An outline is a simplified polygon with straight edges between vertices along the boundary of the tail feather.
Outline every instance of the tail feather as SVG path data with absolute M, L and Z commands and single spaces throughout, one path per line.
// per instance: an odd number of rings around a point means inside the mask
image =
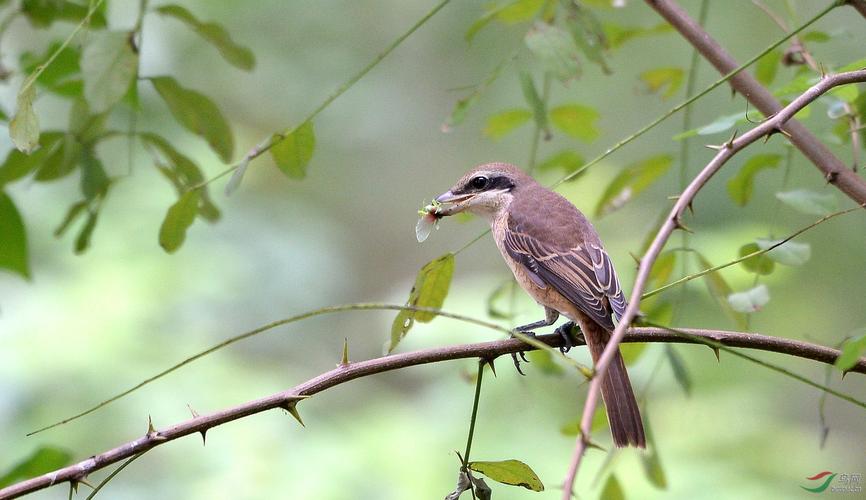
M 639 408 L 628 375 L 622 355 L 618 350 L 609 366 L 601 385 L 601 392 L 607 413 L 609 423 L 614 442 L 617 447 L 633 446 L 645 449 L 646 440 Z M 587 317 L 583 317 L 580 322 L 581 328 L 587 341 L 594 363 L 600 358 L 610 337 L 610 333 L 602 327 Z

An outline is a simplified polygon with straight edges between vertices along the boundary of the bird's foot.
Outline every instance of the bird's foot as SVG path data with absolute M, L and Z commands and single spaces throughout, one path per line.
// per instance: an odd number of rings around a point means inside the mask
M 568 352 L 574 345 L 573 340 L 572 333 L 576 325 L 573 321 L 568 321 L 555 329 L 555 333 L 559 335 L 563 340 L 563 345 L 559 347 L 560 351 L 564 354 Z
M 525 374 L 522 370 L 520 366 L 520 359 L 524 362 L 529 363 L 529 362 L 525 356 L 525 351 L 519 351 L 515 353 L 511 353 L 512 360 L 517 371 L 520 375 L 525 376 Z M 534 332 L 522 329 L 530 325 L 526 325 L 522 327 L 517 327 L 515 330 L 520 333 L 527 336 L 534 337 L 537 335 Z M 512 339 L 516 336 L 512 335 Z

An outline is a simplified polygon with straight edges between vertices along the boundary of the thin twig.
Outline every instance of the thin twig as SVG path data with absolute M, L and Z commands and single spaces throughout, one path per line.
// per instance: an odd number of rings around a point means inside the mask
M 206 415 L 197 416 L 166 428 L 147 433 L 142 437 L 95 455 L 83 461 L 4 488 L 0 492 L 0 500 L 10 499 L 66 482 L 79 480 L 96 471 L 145 451 L 185 436 L 202 433 L 220 425 L 269 410 L 291 408 L 303 399 L 354 379 L 413 366 L 462 359 L 475 358 L 489 360 L 508 354 L 536 349 L 518 339 L 505 339 L 496 341 L 443 347 L 396 354 L 343 365 L 285 391 Z M 688 338 L 661 328 L 640 327 L 631 329 L 623 341 L 635 342 L 702 344 L 696 338 L 730 347 L 746 348 L 779 353 L 828 364 L 833 364 L 840 354 L 839 350 L 802 341 L 765 335 L 717 330 L 691 329 L 677 329 L 695 338 Z M 558 334 L 538 335 L 537 340 L 552 348 L 561 347 L 563 340 Z M 849 371 L 866 374 L 866 359 L 860 359 Z M 585 345 L 578 338 L 575 345 Z
M 718 153 L 700 172 L 678 198 L 668 217 L 662 225 L 652 243 L 641 260 L 628 305 L 595 367 L 595 375 L 591 381 L 581 420 L 581 429 L 563 486 L 563 500 L 571 499 L 574 482 L 581 460 L 590 441 L 592 419 L 599 400 L 600 387 L 610 363 L 618 351 L 618 345 L 637 312 L 652 266 L 675 229 L 682 228 L 681 217 L 696 195 L 717 171 L 735 154 L 759 139 L 777 132 L 786 133 L 789 125 L 788 121 L 800 110 L 834 87 L 841 85 L 866 81 L 866 69 L 828 76 L 809 89 L 776 114 L 738 138 L 733 138 L 718 147 Z

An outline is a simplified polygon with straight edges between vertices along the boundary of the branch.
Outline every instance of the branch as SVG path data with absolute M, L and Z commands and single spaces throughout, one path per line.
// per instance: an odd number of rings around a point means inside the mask
M 477 358 L 491 361 L 502 355 L 536 349 L 518 338 L 428 349 L 345 364 L 285 391 L 206 415 L 196 417 L 163 429 L 149 432 L 142 437 L 126 443 L 77 463 L 7 487 L 0 491 L 0 500 L 10 499 L 66 482 L 79 482 L 92 473 L 166 443 L 192 434 L 201 433 L 203 437 L 209 429 L 242 418 L 276 408 L 294 411 L 294 406 L 302 399 L 355 379 L 407 367 L 460 359 Z M 702 338 L 725 346 L 747 348 L 784 354 L 829 364 L 833 364 L 840 354 L 839 350 L 806 342 L 751 333 L 698 329 L 681 329 L 674 331 L 661 328 L 640 327 L 630 329 L 623 342 L 683 343 L 702 344 Z M 552 347 L 560 347 L 563 339 L 557 334 L 537 336 L 538 340 Z M 849 371 L 866 374 L 866 358 L 859 360 Z M 581 337 L 573 344 L 586 345 Z M 684 332 L 694 338 L 687 338 L 678 332 Z
M 846 4 L 849 5 L 859 12 L 866 19 L 866 0 L 847 0 Z
M 866 182 L 834 155 L 804 126 L 796 120 L 791 120 L 786 126 L 790 141 L 822 172 L 827 182 L 833 184 L 858 204 L 866 203 Z M 721 73 L 726 74 L 736 69 L 738 65 L 734 58 L 673 0 L 647 0 L 647 3 L 663 17 Z M 741 71 L 730 79 L 731 86 L 767 117 L 777 113 L 783 108 L 776 98 L 748 72 Z M 861 0 L 850 4 L 860 10 Z
M 600 385 L 624 335 L 627 327 L 635 317 L 653 264 L 675 229 L 682 229 L 681 216 L 691 204 L 696 195 L 716 172 L 735 154 L 762 137 L 768 137 L 774 133 L 781 132 L 788 136 L 789 120 L 800 110 L 834 87 L 851 83 L 866 81 L 866 70 L 859 70 L 825 77 L 819 82 L 773 116 L 738 138 L 732 137 L 727 143 L 713 147 L 719 150 L 715 157 L 707 164 L 682 193 L 650 246 L 641 260 L 628 305 L 595 367 L 595 373 L 591 382 L 581 421 L 581 432 L 578 438 L 564 484 L 563 498 L 567 500 L 571 498 L 574 480 L 582 457 L 590 441 L 591 425 L 600 392 Z

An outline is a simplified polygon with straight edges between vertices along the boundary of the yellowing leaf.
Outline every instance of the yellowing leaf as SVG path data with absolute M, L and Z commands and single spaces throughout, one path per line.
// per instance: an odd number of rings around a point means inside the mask
M 419 270 L 413 287 L 411 291 L 407 302 L 407 306 L 433 308 L 437 309 L 441 308 L 448 293 L 454 269 L 454 254 L 448 253 L 428 263 Z M 397 316 L 392 324 L 391 337 L 388 352 L 392 352 L 411 328 L 416 320 L 420 322 L 431 322 L 436 316 L 433 312 L 402 310 Z
M 271 139 L 276 143 L 270 148 L 270 153 L 278 168 L 289 177 L 295 179 L 303 179 L 306 175 L 306 167 L 313 155 L 315 144 L 313 122 L 305 122 L 295 129 L 288 135 L 284 137 L 276 135 Z
M 611 48 L 617 48 L 629 41 L 637 38 L 667 33 L 674 31 L 672 26 L 665 21 L 654 26 L 646 28 L 642 27 L 627 27 L 621 26 L 611 23 L 607 23 L 603 24 L 605 33 Z
M 570 136 L 588 142 L 595 140 L 600 134 L 595 122 L 601 117 L 596 110 L 590 107 L 577 104 L 568 104 L 559 106 L 550 110 L 550 120 L 555 126 Z
M 467 42 L 471 42 L 478 33 L 491 22 L 496 20 L 504 24 L 511 24 L 531 20 L 536 14 L 545 2 L 545 0 L 513 0 L 510 2 L 490 9 L 470 26 L 464 36 Z
M 648 187 L 663 175 L 670 167 L 673 160 L 670 155 L 657 155 L 630 165 L 622 170 L 607 187 L 596 207 L 595 212 L 596 216 L 601 216 L 612 212 L 620 208 L 626 203 Z
M 155 10 L 160 14 L 172 17 L 188 25 L 199 35 L 218 49 L 220 53 L 227 62 L 241 69 L 248 71 L 252 70 L 255 65 L 255 57 L 250 49 L 234 42 L 228 32 L 219 24 L 199 21 L 189 10 L 179 5 L 170 4 L 160 6 Z
M 178 201 L 169 208 L 161 226 L 159 234 L 159 245 L 168 253 L 172 253 L 177 250 L 181 246 L 185 239 L 187 229 L 191 226 L 198 212 L 199 194 L 197 190 L 190 190 L 180 197 Z
M 473 461 L 468 464 L 469 468 L 486 476 L 498 482 L 505 484 L 523 487 L 530 490 L 539 492 L 544 490 L 544 486 L 533 470 L 526 464 L 517 460 L 511 459 L 502 461 Z
M 17 107 L 16 112 L 9 124 L 9 132 L 11 140 L 17 149 L 23 153 L 30 154 L 39 143 L 39 125 L 37 116 L 33 109 L 33 104 L 36 94 L 35 83 L 28 86 L 29 78 L 25 80 L 22 89 L 17 96 Z
M 484 129 L 484 134 L 493 139 L 497 140 L 502 138 L 509 133 L 532 119 L 533 113 L 526 109 L 511 109 L 490 116 Z
M 524 39 L 526 45 L 539 61 L 544 69 L 562 82 L 566 82 L 578 76 L 580 71 L 578 55 L 578 49 L 573 39 L 568 33 L 557 27 L 543 22 L 538 22 L 529 30 Z
M 0 190 L 0 269 L 6 269 L 20 275 L 26 279 L 30 278 L 29 258 L 26 232 L 21 216 L 10 197 Z
M 753 190 L 755 176 L 759 171 L 770 168 L 776 168 L 781 160 L 781 156 L 777 154 L 768 154 L 764 153 L 755 155 L 745 162 L 736 175 L 729 180 L 727 184 L 727 189 L 730 197 L 738 206 L 744 206 L 750 201 Z
M 682 69 L 674 67 L 664 67 L 645 71 L 640 74 L 640 78 L 647 86 L 650 93 L 657 93 L 666 87 L 662 97 L 666 99 L 672 97 L 679 89 L 683 81 L 684 74 Z
M 138 63 L 138 55 L 132 46 L 131 33 L 127 32 L 110 31 L 108 32 L 94 32 L 89 35 L 81 57 L 81 70 L 84 80 L 84 96 L 92 111 L 97 114 L 107 111 L 125 95 L 136 76 Z
M 206 96 L 200 93 L 180 86 L 173 77 L 154 77 L 149 80 L 168 106 L 172 114 L 179 123 L 192 132 L 204 138 L 210 146 L 221 158 L 225 162 L 229 162 L 233 154 L 234 140 L 229 126 L 216 104 Z

